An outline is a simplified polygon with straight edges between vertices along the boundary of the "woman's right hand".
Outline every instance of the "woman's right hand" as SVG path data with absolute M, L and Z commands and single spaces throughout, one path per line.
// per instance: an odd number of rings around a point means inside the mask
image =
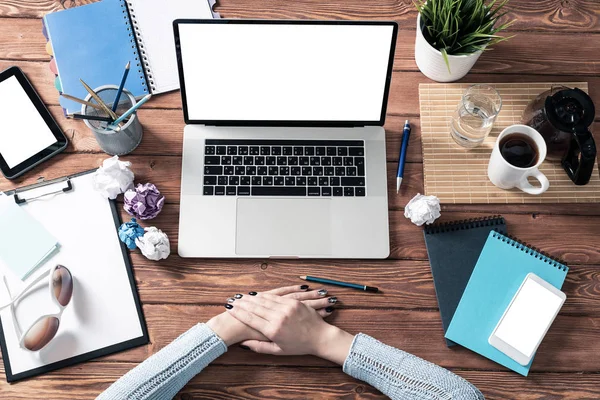
M 229 314 L 246 325 L 263 334 L 270 341 L 248 340 L 240 343 L 259 353 L 286 355 L 296 355 L 311 354 L 329 360 L 342 365 L 347 356 L 354 336 L 325 322 L 319 312 L 309 305 L 297 300 L 267 293 L 259 293 L 251 292 L 226 307 Z

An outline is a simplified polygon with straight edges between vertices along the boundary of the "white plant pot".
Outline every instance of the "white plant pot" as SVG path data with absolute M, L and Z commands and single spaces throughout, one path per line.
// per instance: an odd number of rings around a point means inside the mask
M 482 50 L 468 55 L 448 55 L 450 72 L 445 62 L 442 53 L 430 45 L 424 37 L 421 27 L 421 15 L 419 14 L 417 20 L 416 38 L 415 47 L 415 61 L 420 71 L 429 78 L 438 82 L 450 82 L 458 80 L 465 76 L 471 69 L 481 54 Z

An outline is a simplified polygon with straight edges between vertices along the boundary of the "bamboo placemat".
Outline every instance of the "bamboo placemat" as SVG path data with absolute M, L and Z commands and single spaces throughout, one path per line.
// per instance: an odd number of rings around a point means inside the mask
M 541 195 L 528 195 L 518 189 L 504 190 L 495 187 L 487 178 L 487 168 L 492 149 L 498 135 L 507 126 L 520 123 L 521 116 L 527 104 L 540 93 L 549 89 L 554 85 L 562 85 L 579 88 L 588 92 L 588 82 L 571 82 L 569 83 L 503 83 L 489 84 L 496 88 L 502 97 L 502 108 L 488 137 L 483 144 L 474 149 L 465 149 L 457 145 L 450 136 L 450 122 L 464 91 L 472 84 L 420 84 L 419 88 L 425 191 L 426 195 L 435 195 L 444 203 L 464 203 L 479 204 L 508 203 L 587 203 L 600 201 L 600 181 L 597 162 L 590 182 L 584 186 L 574 185 L 558 162 L 544 161 L 539 169 L 549 178 L 550 189 Z

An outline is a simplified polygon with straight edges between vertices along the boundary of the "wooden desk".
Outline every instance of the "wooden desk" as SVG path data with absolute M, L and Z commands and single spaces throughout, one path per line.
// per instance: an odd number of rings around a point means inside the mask
M 564 260 L 571 266 L 564 288 L 569 298 L 539 351 L 529 377 L 525 379 L 465 349 L 445 347 L 422 231 L 403 217 L 403 207 L 423 186 L 418 98 L 418 83 L 429 82 L 417 69 L 413 59 L 416 13 L 410 0 L 269 0 L 221 0 L 217 10 L 225 17 L 262 18 L 367 19 L 395 19 L 400 27 L 387 119 L 391 254 L 387 261 L 338 261 L 200 260 L 180 259 L 174 254 L 169 260 L 158 263 L 146 260 L 137 252 L 131 254 L 151 340 L 149 345 L 10 385 L 0 378 L 0 399 L 91 399 L 129 370 L 193 325 L 221 311 L 224 299 L 235 293 L 301 283 L 296 276 L 308 274 L 339 277 L 352 281 L 369 283 L 383 289 L 384 295 L 376 296 L 339 289 L 332 290 L 342 301 L 331 321 L 353 333 L 363 332 L 457 372 L 479 387 L 488 399 L 564 399 L 600 398 L 600 205 L 444 205 L 441 219 L 447 221 L 503 213 L 512 234 Z M 597 0 L 511 0 L 509 17 L 518 19 L 512 30 L 517 36 L 483 55 L 465 82 L 588 81 L 592 98 L 600 109 L 600 5 Z M 274 357 L 257 355 L 234 347 L 183 389 L 178 399 L 382 398 L 375 389 L 342 373 L 340 368 L 312 357 Z M 41 18 L 45 13 L 91 1 L 47 0 L 5 0 L 0 3 L 0 70 L 16 64 L 24 70 L 71 139 L 68 151 L 13 184 L 20 185 L 33 182 L 39 175 L 49 178 L 98 166 L 104 158 L 90 131 L 79 121 L 67 121 L 61 114 L 41 30 Z M 179 91 L 155 97 L 138 113 L 146 131 L 142 145 L 129 157 L 139 182 L 153 181 L 168 198 L 163 213 L 151 223 L 161 228 L 170 236 L 174 253 L 177 245 L 183 121 Z M 407 117 L 414 124 L 402 194 L 395 195 L 395 175 L 402 124 Z M 0 178 L 0 191 L 14 186 Z M 599 118 L 593 128 L 600 133 Z

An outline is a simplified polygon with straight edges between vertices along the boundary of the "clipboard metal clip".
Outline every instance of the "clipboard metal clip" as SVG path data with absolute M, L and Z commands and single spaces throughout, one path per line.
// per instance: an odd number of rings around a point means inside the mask
M 37 183 L 13 190 L 13 194 L 16 204 L 20 205 L 30 201 L 42 198 L 48 196 L 69 192 L 73 190 L 73 186 L 71 182 L 70 177 L 66 177 L 55 179 L 48 181 L 47 182 L 42 176 Z M 34 189 L 37 189 L 49 187 L 60 183 L 64 184 L 59 189 L 46 192 L 38 193 L 39 191 Z M 34 191 L 35 190 L 36 195 L 26 198 L 18 195 L 24 192 Z

